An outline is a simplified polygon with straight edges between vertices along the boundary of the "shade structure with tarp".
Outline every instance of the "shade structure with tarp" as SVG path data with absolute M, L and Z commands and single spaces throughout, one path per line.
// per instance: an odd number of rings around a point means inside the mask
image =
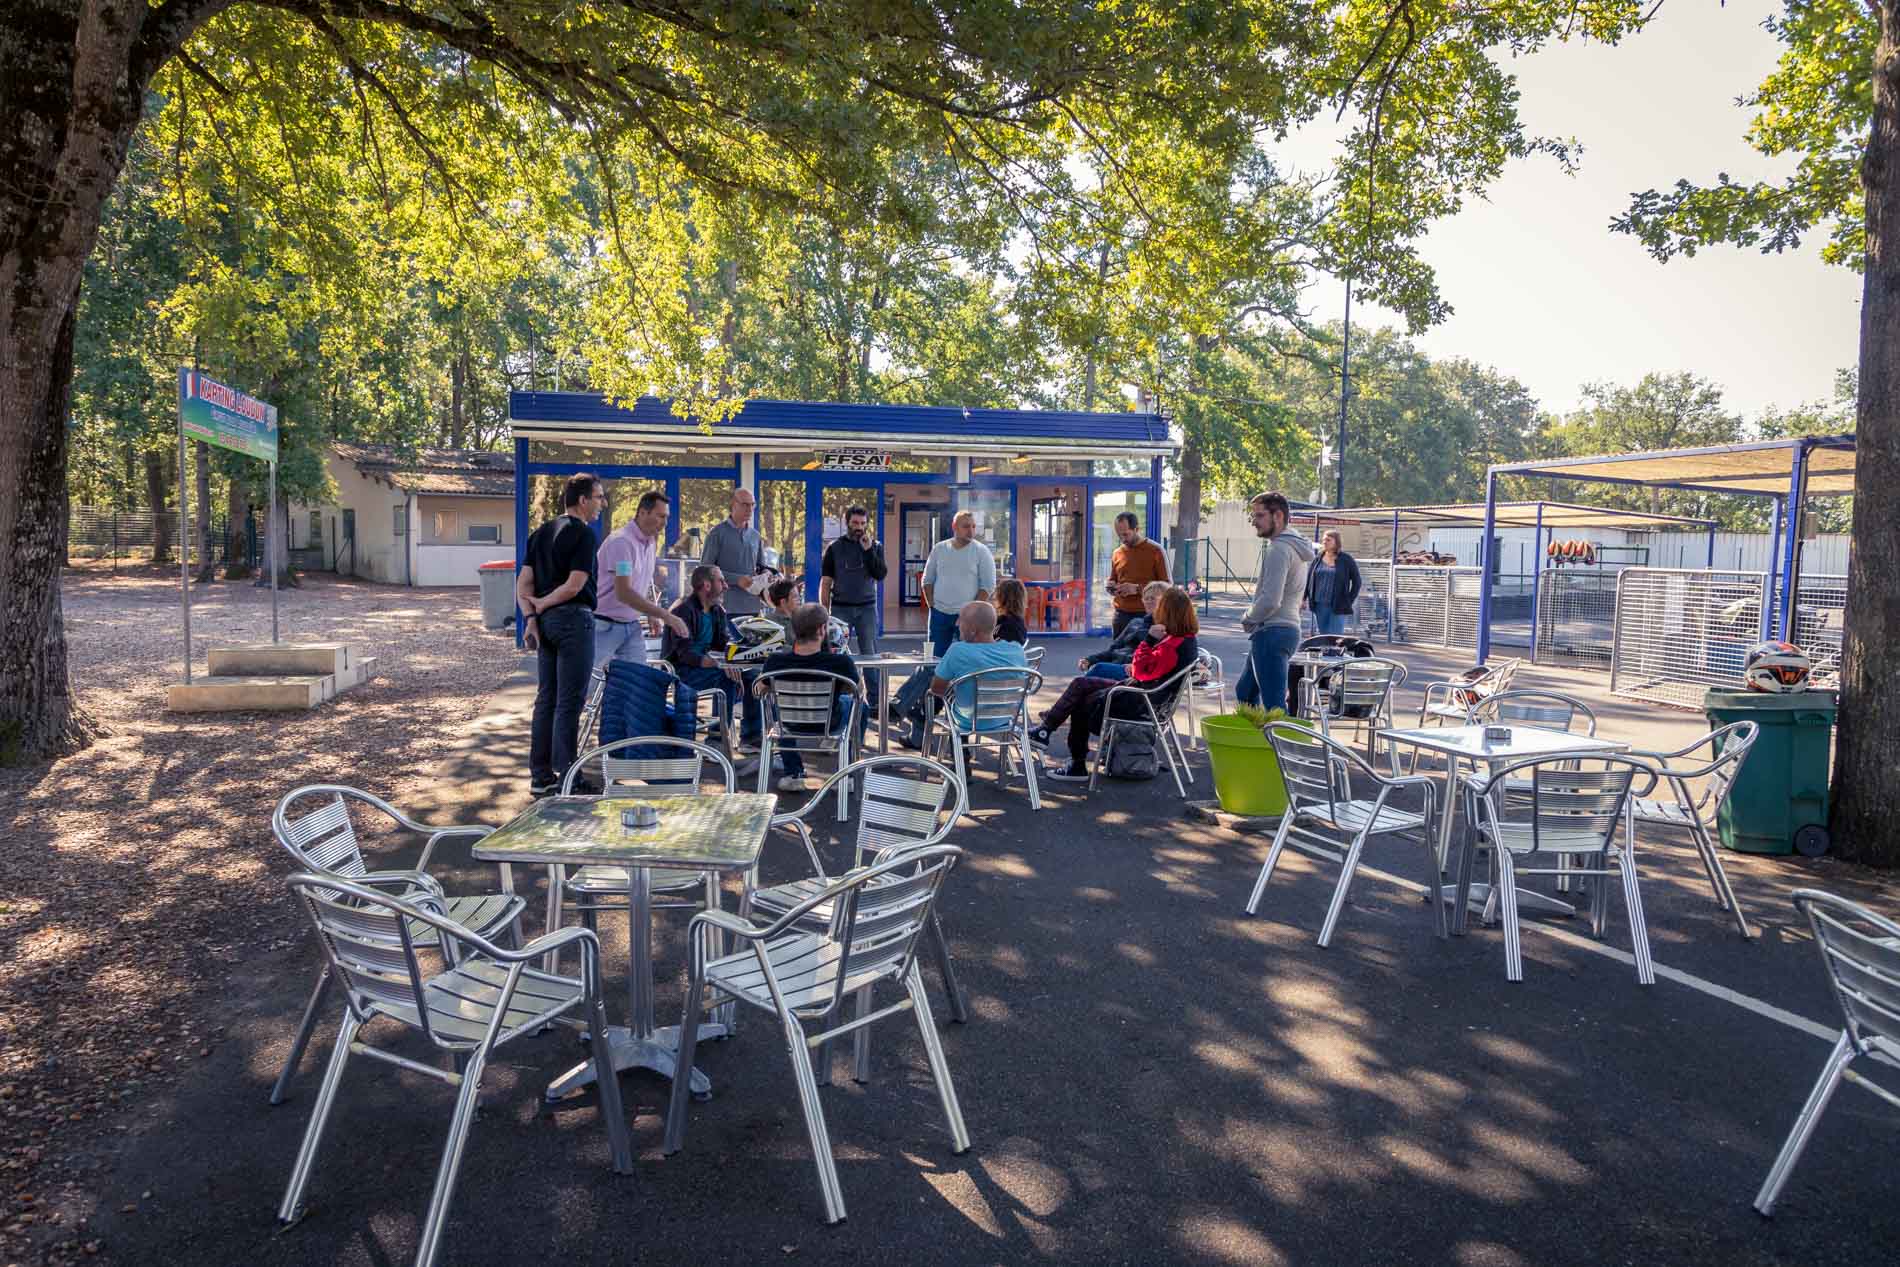
M 1489 467 L 1484 515 L 1487 568 L 1494 526 L 1506 519 L 1513 504 L 1496 501 L 1499 476 L 1531 477 L 1612 485 L 1773 498 L 1771 567 L 1764 573 L 1717 573 L 1711 556 L 1707 570 L 1642 569 L 1647 575 L 1619 577 L 1617 647 L 1612 656 L 1612 690 L 1687 705 L 1703 686 L 1727 684 L 1738 675 L 1747 640 L 1772 637 L 1838 649 L 1839 618 L 1845 602 L 1845 577 L 1802 578 L 1800 563 L 1803 515 L 1808 497 L 1852 494 L 1855 474 L 1855 438 L 1850 435 L 1784 438 L 1705 447 L 1551 459 Z M 1633 584 L 1650 591 L 1636 596 L 1643 605 L 1636 624 L 1678 644 L 1693 632 L 1702 660 L 1700 668 L 1650 689 L 1624 690 L 1618 683 L 1617 661 L 1626 624 L 1625 593 Z M 1482 663 L 1491 653 L 1491 591 L 1486 586 L 1479 621 L 1478 659 Z M 1819 581 L 1826 593 L 1810 604 L 1803 580 Z

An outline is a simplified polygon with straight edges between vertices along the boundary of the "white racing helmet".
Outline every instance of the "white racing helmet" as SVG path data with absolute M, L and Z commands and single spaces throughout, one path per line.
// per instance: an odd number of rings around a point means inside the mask
M 825 647 L 827 651 L 842 654 L 848 653 L 849 648 L 850 630 L 846 624 L 837 618 L 833 617 L 828 619 L 825 638 Z
M 1744 682 L 1749 690 L 1775 693 L 1802 691 L 1808 689 L 1813 666 L 1811 658 L 1798 647 L 1790 643 L 1770 640 L 1758 643 L 1746 653 L 1743 674 Z
M 749 615 L 732 619 L 730 626 L 733 641 L 728 650 L 728 662 L 738 664 L 761 662 L 769 656 L 790 646 L 785 627 L 780 622 L 756 615 Z

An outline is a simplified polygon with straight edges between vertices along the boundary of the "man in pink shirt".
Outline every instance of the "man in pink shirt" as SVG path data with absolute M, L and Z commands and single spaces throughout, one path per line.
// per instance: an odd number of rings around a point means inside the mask
M 671 508 L 664 492 L 653 489 L 642 495 L 632 519 L 604 540 L 596 553 L 595 668 L 615 659 L 646 663 L 645 620 L 651 616 L 681 636 L 689 634 L 685 622 L 650 598 L 658 550 Z

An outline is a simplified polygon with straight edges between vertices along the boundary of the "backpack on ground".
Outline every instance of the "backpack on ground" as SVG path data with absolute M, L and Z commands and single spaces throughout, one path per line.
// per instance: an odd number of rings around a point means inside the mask
M 1105 723 L 1103 741 L 1107 746 L 1104 772 L 1114 778 L 1133 780 L 1149 780 L 1158 777 L 1160 763 L 1154 727 L 1148 724 L 1111 719 Z

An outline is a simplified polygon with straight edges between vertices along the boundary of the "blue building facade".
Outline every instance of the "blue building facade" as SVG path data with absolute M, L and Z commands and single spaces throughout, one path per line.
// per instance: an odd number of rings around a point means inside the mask
M 886 633 L 919 632 L 925 623 L 918 588 L 924 560 L 959 510 L 970 510 L 1003 575 L 1023 581 L 1031 596 L 1029 620 L 1038 635 L 1094 635 L 1106 632 L 1112 615 L 1105 592 L 1116 515 L 1132 511 L 1151 537 L 1159 537 L 1162 462 L 1176 449 L 1164 416 L 1143 412 L 1112 413 L 753 401 L 730 419 L 711 427 L 674 415 L 667 402 L 646 396 L 626 407 L 591 392 L 512 392 L 517 556 L 534 525 L 559 510 L 550 490 L 558 480 L 585 470 L 610 482 L 610 506 L 599 532 L 624 521 L 642 491 L 664 489 L 672 506 L 662 573 L 663 598 L 677 593 L 712 525 L 727 516 L 733 488 L 747 487 L 757 500 L 756 522 L 780 569 L 818 597 L 820 560 L 852 508 L 867 510 L 890 567 L 878 604 Z

